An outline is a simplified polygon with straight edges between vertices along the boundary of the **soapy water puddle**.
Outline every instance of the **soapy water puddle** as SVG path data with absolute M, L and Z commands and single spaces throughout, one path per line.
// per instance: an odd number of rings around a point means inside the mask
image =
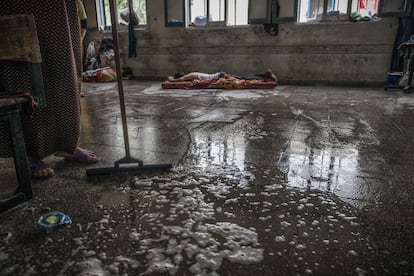
M 344 204 L 333 195 L 318 191 L 295 189 L 270 178 L 267 182 L 258 182 L 252 174 L 238 169 L 212 164 L 208 166 L 180 167 L 165 175 L 142 178 L 136 177 L 131 184 L 123 183 L 115 190 L 129 197 L 129 203 L 114 206 L 110 204 L 97 206 L 96 212 L 101 213 L 101 219 L 90 223 L 75 237 L 65 241 L 65 228 L 53 233 L 40 248 L 29 248 L 23 264 L 11 264 L 7 262 L 9 249 L 6 245 L 0 248 L 1 275 L 52 273 L 62 275 L 121 275 L 125 273 L 136 275 L 215 275 L 226 274 L 221 267 L 247 268 L 240 271 L 239 275 L 251 275 L 259 266 L 280 267 L 299 274 L 317 274 L 332 265 L 349 272 L 367 271 L 357 256 L 371 251 L 369 237 L 363 234 L 363 226 L 357 216 L 357 211 L 349 205 Z M 68 244 L 75 246 L 69 254 L 62 254 Z
M 136 211 L 129 236 L 136 248 L 134 260 L 141 262 L 138 271 L 144 275 L 153 273 L 211 275 L 226 273 L 220 269 L 234 266 L 249 267 L 251 272 L 240 270 L 239 274 L 252 275 L 257 267 L 282 267 L 288 269 L 289 273 L 316 274 L 334 268 L 342 272 L 363 274 L 368 269 L 366 260 L 362 261 L 357 257 L 372 252 L 369 236 L 364 234 L 364 224 L 357 218 L 359 210 L 344 202 L 326 187 L 319 185 L 299 185 L 296 168 L 304 167 L 299 152 L 289 152 L 289 172 L 280 174 L 286 159 L 278 165 L 280 170 L 272 171 L 267 168 L 253 165 L 247 152 L 252 143 L 259 143 L 273 134 L 262 131 L 261 125 L 238 119 L 237 123 L 225 125 L 217 134 L 206 125 L 192 132 L 192 142 L 186 160 L 187 164 L 175 169 L 175 173 L 166 177 L 136 178 L 132 186 L 119 188 L 131 194 L 131 205 Z M 343 187 L 347 179 L 353 183 L 354 172 L 358 174 L 357 153 L 351 148 L 331 152 L 343 166 L 326 164 L 325 159 L 332 160 L 329 156 L 314 157 L 314 165 L 331 168 L 327 175 L 334 173 L 336 181 L 328 182 L 333 187 Z M 325 174 L 318 171 L 320 178 L 316 180 L 309 176 L 301 176 L 320 184 Z
M 263 97 L 267 97 L 271 96 L 278 95 L 279 91 L 272 89 L 267 90 L 253 89 L 232 90 L 220 89 L 162 89 L 160 84 L 152 84 L 151 86 L 143 90 L 142 94 L 156 95 L 160 96 L 175 97 L 191 97 L 199 95 L 209 95 L 213 94 L 217 96 L 220 100 L 224 101 L 228 101 L 232 98 L 237 99 L 244 99 L 249 100 L 258 98 Z
M 192 132 L 192 144 L 184 164 L 169 175 L 135 179 L 132 184 L 121 184 L 118 191 L 129 195 L 129 204 L 116 209 L 103 207 L 104 217 L 94 224 L 87 236 L 81 238 L 84 243 L 92 238 L 90 258 L 86 258 L 92 265 L 79 264 L 67 270 L 84 274 L 99 269 L 110 274 L 119 274 L 130 272 L 142 275 L 163 274 L 180 275 L 184 274 L 201 275 L 216 275 L 227 274 L 222 269 L 245 267 L 237 275 L 251 275 L 259 267 L 287 269 L 289 273 L 314 274 L 335 270 L 352 274 L 368 271 L 367 262 L 357 257 L 372 252 L 369 235 L 364 234 L 364 225 L 358 218 L 358 209 L 346 204 L 324 186 L 302 185 L 298 181 L 300 174 L 294 172 L 303 167 L 299 152 L 290 152 L 288 173 L 282 174 L 250 164 L 246 153 L 249 143 L 263 140 L 270 135 L 242 120 L 226 126 L 231 129 L 224 129 L 225 136 L 212 132 L 207 125 Z M 314 162 L 325 168 L 325 158 L 320 160 L 315 155 Z M 354 157 L 352 149 L 348 151 L 342 163 Z M 117 248 L 117 254 L 105 252 L 110 248 Z M 347 166 L 352 172 L 358 168 Z M 286 161 L 279 164 L 281 170 Z M 338 169 L 337 174 L 342 176 L 342 171 Z M 315 183 L 325 182 L 319 178 Z M 92 229 L 102 229 L 95 233 Z M 239 133 L 247 130 L 244 136 Z M 303 179 L 312 177 L 302 175 Z M 236 133 L 233 128 L 241 130 Z
M 81 262 L 65 271 L 80 272 L 83 276 L 98 270 L 112 274 L 120 274 L 134 271 L 143 275 L 162 273 L 179 275 L 183 273 L 202 275 L 211 275 L 220 274 L 220 269 L 224 262 L 231 265 L 252 266 L 269 263 L 275 262 L 286 265 L 285 261 L 299 273 L 306 274 L 316 273 L 331 254 L 342 256 L 347 262 L 370 249 L 369 238 L 361 236 L 362 227 L 354 210 L 322 192 L 293 189 L 281 184 L 269 182 L 258 186 L 251 174 L 234 169 L 230 170 L 217 166 L 206 168 L 191 169 L 177 168 L 173 174 L 140 179 L 136 177 L 132 185 L 120 186 L 119 191 L 130 195 L 130 205 L 118 210 L 105 209 L 103 219 L 94 223 L 88 234 L 78 239 L 80 245 L 85 245 L 81 255 L 90 255 Z M 117 250 L 121 254 L 109 257 L 107 251 L 117 246 L 117 240 L 125 240 L 127 244 L 119 243 Z M 356 266 L 352 270 L 363 268 Z

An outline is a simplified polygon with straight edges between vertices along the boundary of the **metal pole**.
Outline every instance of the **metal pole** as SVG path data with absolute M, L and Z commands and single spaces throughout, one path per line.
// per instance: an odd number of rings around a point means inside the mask
M 323 3 L 323 10 L 322 21 L 325 21 L 327 16 L 327 10 L 328 4 L 328 0 L 324 0 Z
M 347 15 L 350 16 L 352 11 L 352 1 L 348 0 L 347 11 Z
M 109 0 L 111 14 L 112 30 L 112 35 L 114 43 L 115 60 L 116 66 L 116 71 L 118 87 L 121 115 L 123 130 L 124 142 L 125 148 L 126 160 L 131 158 L 130 152 L 127 122 L 126 115 L 125 105 L 124 92 L 122 78 L 122 74 L 120 62 L 120 55 L 118 39 L 118 35 L 117 26 L 118 22 L 117 17 L 117 9 L 115 3 L 118 0 Z
M 101 168 L 97 168 L 87 169 L 86 172 L 88 176 L 109 174 L 121 172 L 141 172 L 159 170 L 163 170 L 171 168 L 173 164 L 164 164 L 144 165 L 142 160 L 131 157 L 130 153 L 128 132 L 125 105 L 124 92 L 123 88 L 121 67 L 120 60 L 120 56 L 118 39 L 117 24 L 117 12 L 115 4 L 115 0 L 109 0 L 110 8 L 111 12 L 112 30 L 112 34 L 114 43 L 114 47 L 116 66 L 119 95 L 122 121 L 125 150 L 126 156 L 119 160 L 114 162 L 114 167 Z M 127 164 L 131 165 L 135 162 L 136 166 L 121 166 L 119 165 Z

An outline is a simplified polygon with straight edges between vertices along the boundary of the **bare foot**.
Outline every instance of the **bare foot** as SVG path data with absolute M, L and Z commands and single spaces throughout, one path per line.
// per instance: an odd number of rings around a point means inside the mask
M 267 72 L 272 80 L 276 82 L 277 82 L 277 78 L 274 73 L 273 73 L 271 69 L 268 69 Z
M 31 179 L 45 179 L 50 177 L 54 175 L 54 170 L 48 165 L 42 161 L 40 160 L 34 160 L 31 162 L 30 169 Z
M 168 78 L 168 81 L 174 81 L 174 78 L 172 76 L 168 76 L 167 80 Z

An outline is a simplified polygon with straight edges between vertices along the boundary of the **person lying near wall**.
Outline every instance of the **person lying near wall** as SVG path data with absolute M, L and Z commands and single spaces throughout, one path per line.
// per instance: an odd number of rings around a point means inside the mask
M 222 79 L 222 78 L 226 79 L 234 78 L 240 80 L 253 80 L 272 81 L 277 82 L 277 78 L 270 68 L 267 71 L 259 73 L 252 74 L 241 76 L 236 75 L 225 72 L 208 73 L 196 72 L 191 72 L 186 74 L 179 72 L 172 76 L 168 76 L 168 81 L 173 82 L 192 81 L 197 80 L 201 81 L 205 80 Z
M 185 74 L 181 73 L 177 73 L 173 76 L 169 76 L 167 81 L 162 83 L 162 87 L 167 89 L 172 88 L 200 89 L 210 88 L 220 89 L 234 89 L 257 88 L 274 88 L 277 84 L 277 78 L 273 72 L 270 69 L 261 73 L 251 74 L 244 76 L 240 76 L 224 72 L 209 73 L 193 72 Z

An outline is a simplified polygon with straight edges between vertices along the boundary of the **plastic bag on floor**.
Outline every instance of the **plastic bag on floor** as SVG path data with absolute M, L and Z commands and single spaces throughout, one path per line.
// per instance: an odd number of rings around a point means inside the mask
M 94 42 L 89 42 L 89 44 L 87 48 L 86 54 L 86 58 L 89 58 L 95 55 L 96 52 Z

